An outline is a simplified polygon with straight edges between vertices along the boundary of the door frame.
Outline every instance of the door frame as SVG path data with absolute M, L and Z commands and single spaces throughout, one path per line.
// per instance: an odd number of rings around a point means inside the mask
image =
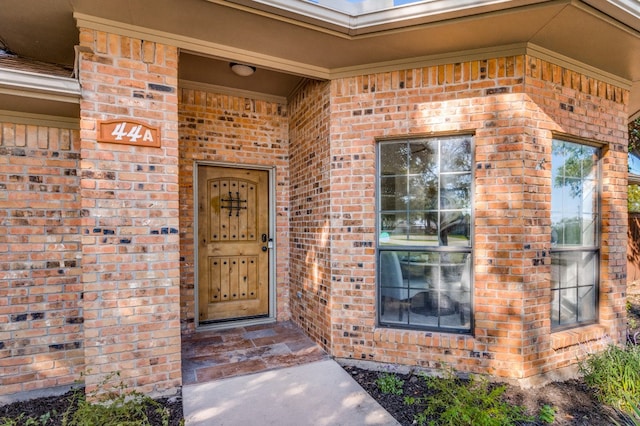
M 276 309 L 276 260 L 277 256 L 276 249 L 277 245 L 276 222 L 276 166 L 267 166 L 205 161 L 195 161 L 193 171 L 193 216 L 194 226 L 193 230 L 194 252 L 194 318 L 196 331 L 231 328 L 235 327 L 274 322 L 277 314 Z M 268 171 L 268 188 L 269 192 L 268 199 L 268 219 L 269 235 L 273 245 L 268 251 L 268 316 L 260 318 L 241 319 L 201 325 L 199 321 L 199 302 L 198 298 L 199 272 L 198 263 L 199 255 L 198 233 L 199 227 L 197 210 L 198 206 L 198 171 L 200 166 L 221 167 L 245 170 L 243 169 Z

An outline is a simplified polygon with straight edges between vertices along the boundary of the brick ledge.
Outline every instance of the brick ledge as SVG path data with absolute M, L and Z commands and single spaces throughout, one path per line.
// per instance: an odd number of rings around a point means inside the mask
M 558 350 L 596 340 L 608 338 L 607 329 L 603 326 L 599 324 L 595 324 L 573 329 L 551 333 L 551 346 L 553 350 Z

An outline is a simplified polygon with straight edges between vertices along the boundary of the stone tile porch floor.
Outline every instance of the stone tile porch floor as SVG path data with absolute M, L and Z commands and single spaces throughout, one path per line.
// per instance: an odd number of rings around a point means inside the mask
M 182 365 L 183 385 L 203 383 L 219 379 L 232 377 L 330 359 L 329 355 L 316 344 L 294 323 L 287 321 L 225 329 L 198 332 L 182 338 Z

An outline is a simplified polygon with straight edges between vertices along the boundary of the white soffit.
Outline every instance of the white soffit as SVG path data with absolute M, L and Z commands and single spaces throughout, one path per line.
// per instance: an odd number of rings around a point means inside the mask
M 504 10 L 516 7 L 541 3 L 545 3 L 545 0 L 206 0 L 213 3 L 230 5 L 235 4 L 288 17 L 306 17 L 308 22 L 331 28 L 340 28 L 343 32 L 351 34 L 363 34 L 368 32 L 375 31 L 381 27 L 387 28 L 400 27 L 408 21 L 426 23 L 459 17 L 464 17 L 484 12 Z
M 636 30 L 640 31 L 640 0 L 607 0 L 603 2 L 602 0 L 582 0 L 587 4 L 609 15 Z

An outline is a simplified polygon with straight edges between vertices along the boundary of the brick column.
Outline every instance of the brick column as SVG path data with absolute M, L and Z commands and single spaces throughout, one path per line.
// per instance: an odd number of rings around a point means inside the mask
M 128 388 L 151 394 L 173 393 L 181 385 L 179 299 L 178 174 L 177 95 L 177 48 L 157 43 L 81 28 L 80 43 L 90 53 L 82 53 L 79 74 L 83 90 L 81 109 L 81 160 L 80 169 L 82 208 L 82 280 L 84 288 L 84 324 L 87 373 L 85 379 L 88 392 L 98 387 L 107 374 L 118 371 Z M 134 119 L 160 128 L 161 148 L 134 146 L 97 142 L 98 121 L 109 119 Z

